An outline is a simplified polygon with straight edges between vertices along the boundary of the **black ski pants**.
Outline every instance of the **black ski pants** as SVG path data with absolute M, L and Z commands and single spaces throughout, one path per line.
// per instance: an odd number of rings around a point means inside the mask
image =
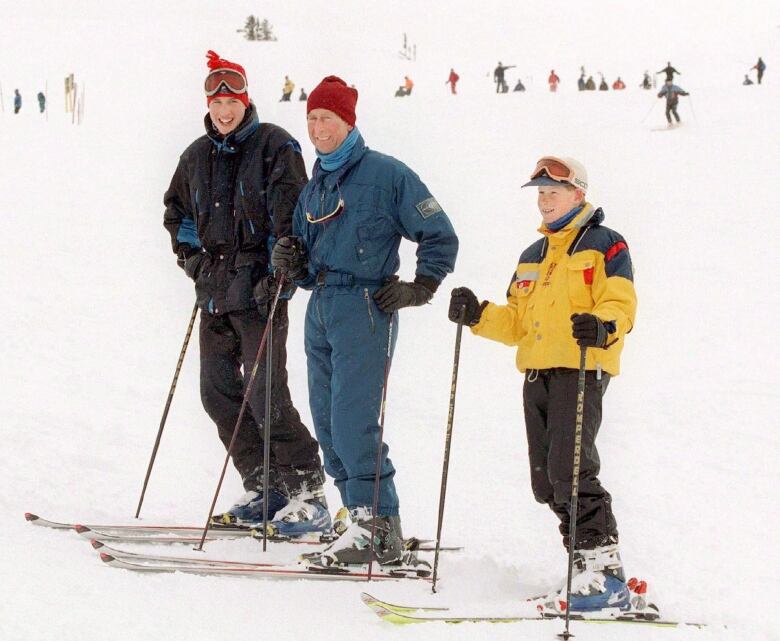
M 205 410 L 217 426 L 219 437 L 226 448 L 230 442 L 266 323 L 257 310 L 250 309 L 218 315 L 202 312 L 200 321 L 201 397 Z M 286 342 L 289 324 L 286 301 L 279 301 L 273 321 L 272 388 L 270 462 L 270 485 L 290 496 L 308 487 L 320 485 L 324 482 L 317 443 L 303 424 L 291 398 L 286 367 Z M 259 363 L 251 394 L 233 450 L 232 459 L 247 491 L 262 488 L 263 450 L 263 428 L 265 415 L 266 357 L 265 349 Z
M 523 393 L 532 489 L 537 501 L 548 505 L 560 520 L 559 530 L 568 549 L 577 397 L 578 370 L 566 368 L 553 368 L 544 370 L 529 370 L 526 374 Z M 616 522 L 611 510 L 611 497 L 599 480 L 600 462 L 595 443 L 602 416 L 602 398 L 609 381 L 609 375 L 604 373 L 599 381 L 594 371 L 587 371 L 586 378 L 581 450 L 575 549 L 591 549 L 618 541 Z
M 677 107 L 678 103 L 676 102 L 674 103 L 667 103 L 666 107 L 666 111 L 665 113 L 668 123 L 672 123 L 672 113 L 679 124 L 680 118 L 677 112 Z

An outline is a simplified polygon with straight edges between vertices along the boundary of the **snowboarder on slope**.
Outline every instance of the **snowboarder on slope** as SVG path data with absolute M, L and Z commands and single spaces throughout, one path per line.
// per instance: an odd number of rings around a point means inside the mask
M 230 442 L 278 282 L 270 270 L 270 248 L 275 239 L 291 233 L 293 209 L 307 178 L 299 144 L 287 131 L 258 118 L 257 108 L 249 99 L 245 68 L 208 51 L 208 72 L 204 86 L 209 111 L 204 120 L 206 132 L 183 152 L 164 199 L 164 224 L 171 236 L 172 247 L 184 272 L 193 280 L 200 313 L 200 389 L 203 406 L 217 426 L 218 435 L 226 448 Z M 316 442 L 302 422 L 290 396 L 286 366 L 287 300 L 279 300 L 273 319 L 273 372 L 266 372 L 266 358 L 261 358 L 249 403 L 231 455 L 246 492 L 225 514 L 214 517 L 219 522 L 263 523 L 263 502 L 267 497 L 269 517 L 283 534 L 295 535 L 310 531 L 329 531 L 331 524 L 322 486 L 324 480 Z M 272 377 L 270 488 L 263 496 L 263 433 L 266 377 Z
M 293 222 L 293 236 L 280 237 L 272 251 L 272 266 L 286 271 L 298 286 L 311 291 L 304 328 L 311 412 L 328 474 L 332 477 L 351 516 L 349 526 L 338 539 L 310 562 L 316 565 L 364 563 L 374 559 L 383 565 L 405 559 L 398 498 L 393 480 L 396 471 L 388 455 L 388 446 L 379 441 L 382 393 L 398 332 L 398 310 L 429 302 L 445 276 L 453 270 L 459 242 L 446 213 L 413 171 L 400 161 L 368 148 L 355 124 L 358 92 L 336 76 L 328 76 L 311 92 L 307 104 L 308 133 L 317 155 L 312 177 L 298 199 Z M 417 268 L 413 283 L 401 280 L 395 275 L 400 265 L 398 250 L 402 237 L 417 244 Z M 378 506 L 374 513 L 375 475 L 379 454 Z M 373 559 L 370 553 L 371 526 L 377 528 Z
M 637 303 L 629 248 L 620 234 L 602 225 L 605 214 L 586 201 L 588 179 L 584 166 L 573 158 L 541 157 L 525 187 L 537 186 L 542 237 L 523 251 L 508 288 L 506 305 L 482 301 L 469 289 L 460 286 L 452 291 L 448 318 L 457 323 L 461 317 L 474 334 L 516 347 L 516 367 L 525 374 L 523 398 L 533 495 L 539 503 L 548 505 L 558 518 L 565 548 L 569 545 L 574 440 L 580 347 L 587 347 L 582 441 L 571 611 L 591 611 L 607 607 L 628 608 L 629 594 L 618 549 L 618 530 L 611 506 L 611 496 L 598 480 L 600 464 L 595 442 L 602 416 L 602 398 L 612 377 L 619 374 L 620 356 L 627 335 L 633 327 Z M 542 598 L 538 604 L 557 609 L 566 596 L 565 587 Z

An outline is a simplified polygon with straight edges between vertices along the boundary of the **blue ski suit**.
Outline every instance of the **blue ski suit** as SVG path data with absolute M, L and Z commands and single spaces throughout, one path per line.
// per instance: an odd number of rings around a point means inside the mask
M 398 312 L 388 315 L 380 310 L 372 296 L 400 268 L 399 247 L 402 237 L 418 244 L 416 277 L 434 289 L 454 268 L 459 242 L 449 219 L 417 175 L 398 160 L 367 148 L 359 136 L 348 160 L 338 169 L 328 173 L 316 161 L 312 178 L 299 197 L 293 220 L 293 233 L 302 239 L 308 253 L 308 276 L 295 283 L 311 291 L 305 322 L 305 344 L 311 413 L 327 473 L 334 479 L 345 507 L 372 506 L 378 446 L 381 450 L 378 515 L 398 516 L 399 504 L 393 480 L 395 472 L 386 444 L 380 442 L 379 414 L 388 356 L 392 357 L 398 329 Z M 320 223 L 309 222 L 337 211 L 341 200 L 344 212 Z

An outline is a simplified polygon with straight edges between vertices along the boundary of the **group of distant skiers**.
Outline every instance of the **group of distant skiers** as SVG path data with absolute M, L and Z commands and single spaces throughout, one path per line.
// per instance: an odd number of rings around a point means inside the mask
M 14 114 L 18 114 L 22 107 L 22 97 L 18 88 L 14 90 L 14 98 L 13 102 L 14 110 Z M 37 98 L 39 105 L 40 113 L 44 113 L 46 108 L 46 99 L 45 95 L 42 91 L 38 91 Z

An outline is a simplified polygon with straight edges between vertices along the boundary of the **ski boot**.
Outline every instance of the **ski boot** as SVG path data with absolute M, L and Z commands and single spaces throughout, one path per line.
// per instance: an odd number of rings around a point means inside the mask
M 310 555 L 304 559 L 310 570 L 315 571 L 327 570 L 349 565 L 365 565 L 372 561 L 377 562 L 381 568 L 379 572 L 393 576 L 413 576 L 424 577 L 430 575 L 431 569 L 427 562 L 419 560 L 414 552 L 405 549 L 401 531 L 400 517 L 379 515 L 372 517 L 370 508 L 358 507 L 350 512 L 350 523 L 338 538 L 318 555 Z M 371 542 L 372 528 L 375 530 L 373 556 L 371 554 Z M 345 522 L 342 517 L 341 524 Z
M 631 596 L 626 581 L 617 543 L 588 550 L 575 550 L 569 609 L 574 613 L 601 612 L 606 615 L 621 613 L 631 608 Z M 567 610 L 566 589 L 565 585 L 535 600 L 537 610 L 542 614 L 560 615 Z
M 320 534 L 323 541 L 333 540 L 331 536 L 332 525 L 323 488 L 321 487 L 312 491 L 305 491 L 291 497 L 287 505 L 278 510 L 273 517 L 273 521 L 269 522 L 267 530 L 268 537 L 287 537 L 291 538 L 313 533 Z
M 211 525 L 215 527 L 227 526 L 253 528 L 263 524 L 264 497 L 262 492 L 250 490 L 241 497 L 226 512 L 212 516 Z M 268 492 L 268 515 L 269 521 L 274 519 L 277 512 L 289 503 L 289 499 L 276 489 L 271 488 Z

